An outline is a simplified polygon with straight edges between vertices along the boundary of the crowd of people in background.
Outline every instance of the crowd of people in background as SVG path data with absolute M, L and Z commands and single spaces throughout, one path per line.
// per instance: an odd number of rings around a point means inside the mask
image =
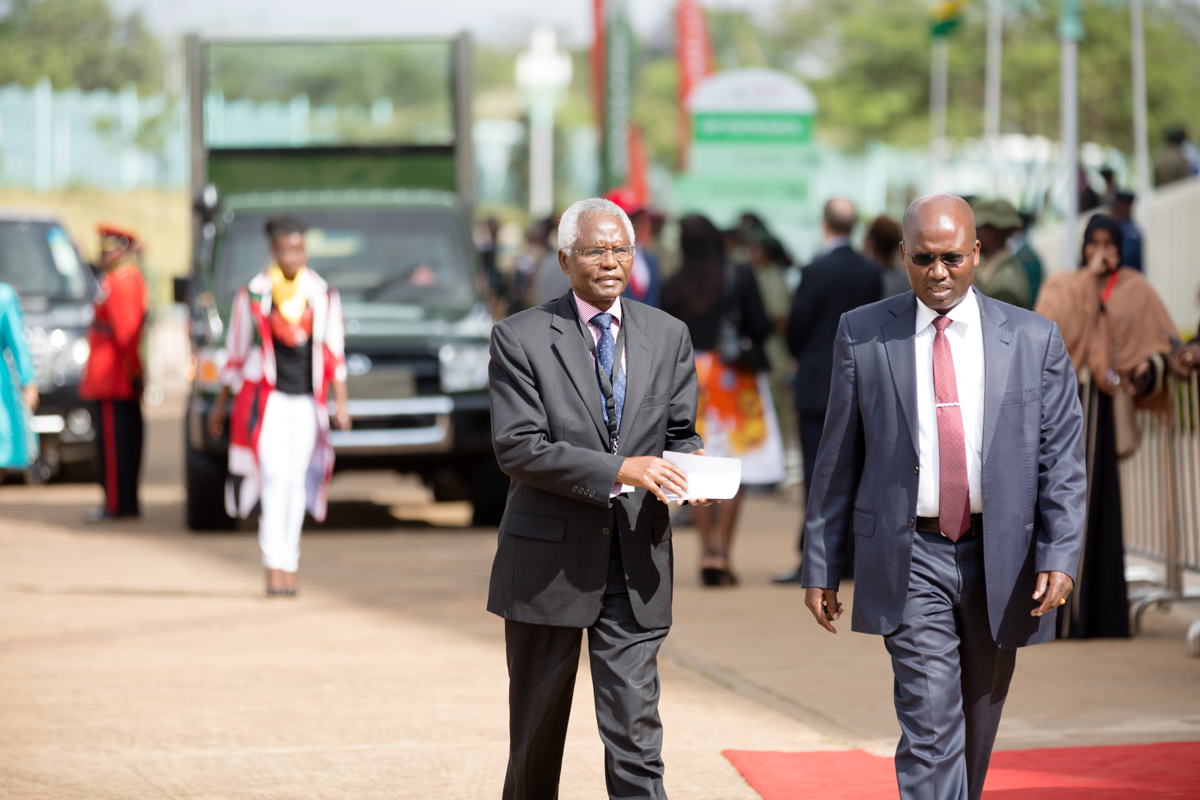
M 697 427 L 711 456 L 735 456 L 743 461 L 743 487 L 737 497 L 718 506 L 682 509 L 680 520 L 694 523 L 701 541 L 700 579 L 705 586 L 736 586 L 731 554 L 744 494 L 786 485 L 786 452 L 798 453 L 804 487 L 810 486 L 825 419 L 833 365 L 833 341 L 843 313 L 909 291 L 900 222 L 885 214 L 863 221 L 850 199 L 831 198 L 822 209 L 822 247 L 802 268 L 759 214 L 745 212 L 725 231 L 704 215 L 688 214 L 672 226 L 626 188 L 606 196 L 628 214 L 636 229 L 636 262 L 625 296 L 662 309 L 687 324 L 696 353 L 699 399 Z M 1168 371 L 1187 374 L 1200 346 L 1181 347 L 1175 326 L 1149 282 L 1142 278 L 1142 235 L 1133 218 L 1134 194 L 1119 188 L 1113 170 L 1105 169 L 1103 195 L 1081 181 L 1081 206 L 1091 212 L 1079 271 L 1048 277 L 1028 234 L 1035 219 L 1003 198 L 969 197 L 981 250 L 974 286 L 982 295 L 1043 314 L 1059 324 L 1077 369 L 1083 408 L 1099 422 L 1088 448 L 1096 487 L 1087 537 L 1085 569 L 1061 630 L 1067 637 L 1128 636 L 1117 460 L 1123 453 L 1114 418 L 1136 407 L 1159 408 Z M 570 287 L 557 259 L 554 219 L 534 221 L 526 230 L 525 244 L 508 275 L 498 268 L 500 224 L 489 218 L 482 237 L 480 285 L 490 297 L 497 318 L 561 297 Z M 1159 181 L 1196 174 L 1186 134 L 1174 130 L 1155 162 Z M 800 584 L 801 568 L 778 572 L 775 583 Z M 846 576 L 853 576 L 853 552 L 844 560 Z M 664 229 L 678 239 L 663 242 Z
M 629 216 L 637 240 L 625 297 L 661 309 L 687 325 L 695 351 L 699 393 L 697 427 L 709 455 L 741 458 L 743 489 L 720 506 L 682 509 L 701 535 L 700 577 L 705 586 L 735 586 L 732 552 L 744 495 L 787 485 L 789 453 L 799 465 L 804 487 L 811 486 L 830 393 L 834 339 L 843 313 L 909 291 L 900 222 L 884 214 L 866 221 L 855 248 L 860 212 L 847 198 L 832 198 L 822 208 L 822 247 L 802 269 L 761 216 L 747 212 L 726 230 L 701 214 L 689 214 L 672 225 L 630 189 L 620 188 L 605 196 Z M 1118 459 L 1130 454 L 1133 409 L 1163 410 L 1168 374 L 1188 375 L 1200 362 L 1200 344 L 1181 345 L 1178 330 L 1151 284 L 1143 276 L 1143 241 L 1133 215 L 1135 194 L 1121 189 L 1112 170 L 1103 170 L 1104 193 L 1081 181 L 1081 206 L 1092 205 L 1078 270 L 1048 277 L 1028 235 L 1033 218 L 1002 198 L 970 198 L 980 249 L 974 287 L 985 296 L 1037 312 L 1058 324 L 1076 369 L 1081 402 L 1091 427 L 1088 447 L 1092 492 L 1083 571 L 1062 631 L 1069 636 L 1127 636 Z M 266 421 L 255 437 L 243 437 L 252 462 L 261 462 L 262 483 L 232 503 L 233 515 L 244 516 L 262 493 L 260 530 L 271 592 L 294 593 L 300 529 L 306 509 L 320 515 L 329 475 L 306 489 L 305 476 L 327 446 L 329 419 L 310 418 L 311 397 L 333 393 L 344 407 L 344 383 L 315 381 L 312 363 L 319 355 L 340 359 L 341 331 L 311 331 L 311 296 L 321 296 L 318 279 L 303 270 L 303 224 L 286 218 L 269 235 L 277 262 L 248 289 L 273 296 L 277 312 L 259 336 L 276 339 L 277 383 L 262 390 L 305 399 L 298 417 L 274 420 L 289 432 L 308 431 L 288 458 L 261 457 L 262 440 L 274 437 Z M 96 404 L 98 474 L 106 502 L 88 518 L 97 521 L 140 514 L 138 487 L 142 449 L 140 338 L 148 308 L 136 234 L 118 225 L 101 226 L 97 294 L 81 395 Z M 489 217 L 480 229 L 478 287 L 496 319 L 561 298 L 571 286 L 559 259 L 556 219 L 534 220 L 513 263 L 504 265 L 503 225 Z M 25 337 L 20 303 L 11 287 L 0 283 L 0 345 L 12 367 L 0 371 L 0 470 L 28 470 L 39 454 L 31 417 L 38 404 L 38 387 Z M 1155 161 L 1156 184 L 1197 175 L 1200 159 L 1183 130 L 1172 130 Z M 225 378 L 227 387 L 246 379 L 234 374 L 245 359 L 234 347 Z M 230 337 L 253 328 L 244 299 Z M 288 242 L 300 248 L 297 274 L 281 247 Z M 800 567 L 775 575 L 779 584 L 799 584 Z M 845 560 L 846 576 L 854 574 L 852 551 Z M 224 429 L 222 418 L 208 421 L 215 432 Z

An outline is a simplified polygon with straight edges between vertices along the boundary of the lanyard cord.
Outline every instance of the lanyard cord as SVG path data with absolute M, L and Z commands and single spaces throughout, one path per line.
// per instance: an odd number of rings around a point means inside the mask
M 612 452 L 616 454 L 619 440 L 619 424 L 616 413 L 616 400 L 612 377 L 605 372 L 601 367 L 594 338 L 581 318 L 577 317 L 577 321 L 582 335 L 588 348 L 594 359 L 597 373 L 607 412 L 607 424 Z M 626 327 L 623 321 L 618 331 L 615 343 L 614 364 L 615 375 L 619 376 L 621 369 L 621 358 L 624 346 Z

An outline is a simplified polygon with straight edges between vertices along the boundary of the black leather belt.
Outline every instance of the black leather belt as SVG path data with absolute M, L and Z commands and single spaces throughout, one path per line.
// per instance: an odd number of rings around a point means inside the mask
M 925 533 L 939 533 L 944 536 L 947 535 L 939 529 L 939 522 L 938 518 L 925 517 L 917 517 L 915 527 L 917 531 Z M 971 514 L 971 526 L 963 533 L 960 538 L 967 538 L 983 534 L 983 528 L 982 513 L 976 514 Z

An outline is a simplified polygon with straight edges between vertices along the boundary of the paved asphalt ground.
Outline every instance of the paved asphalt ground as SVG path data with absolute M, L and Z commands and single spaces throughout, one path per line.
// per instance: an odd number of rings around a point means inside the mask
M 506 760 L 506 680 L 501 621 L 482 610 L 496 531 L 467 528 L 468 506 L 432 503 L 419 485 L 397 476 L 352 472 L 336 476 L 329 522 L 305 530 L 299 599 L 266 599 L 252 525 L 235 534 L 190 535 L 182 529 L 180 408 L 178 399 L 150 411 L 143 520 L 95 528 L 81 524 L 82 514 L 101 498 L 94 485 L 0 486 L 0 789 L 0 798 L 135 800 L 142 798 L 498 798 Z M 695 532 L 676 531 L 676 622 L 661 659 L 668 790 L 673 798 L 757 798 L 720 754 L 723 749 L 810 750 L 859 746 L 888 755 L 899 735 L 891 706 L 890 668 L 880 639 L 850 633 L 847 617 L 834 638 L 817 627 L 803 608 L 799 589 L 768 585 L 770 573 L 792 566 L 798 499 L 788 494 L 751 497 L 734 555 L 742 586 L 711 591 L 699 587 Z M 1189 611 L 1147 614 L 1144 634 L 1133 641 L 1057 642 L 1021 652 L 999 743 L 1001 749 L 1200 739 L 1200 660 L 1189 657 L 1183 639 Z M 562 799 L 604 797 L 601 748 L 596 735 L 585 659 L 581 671 L 563 775 Z

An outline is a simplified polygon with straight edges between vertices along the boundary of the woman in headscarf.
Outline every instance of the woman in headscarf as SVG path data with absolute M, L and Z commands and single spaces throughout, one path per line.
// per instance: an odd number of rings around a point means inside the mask
M 1167 399 L 1163 390 L 1170 355 L 1179 338 L 1170 314 L 1149 282 L 1136 270 L 1121 266 L 1122 230 L 1119 222 L 1105 215 L 1095 215 L 1086 227 L 1080 268 L 1072 273 L 1061 273 L 1045 281 L 1034 310 L 1058 324 L 1078 377 L 1085 418 L 1089 475 L 1087 528 L 1082 565 L 1071 600 L 1060 612 L 1060 635 L 1076 638 L 1129 636 L 1122 530 L 1122 514 L 1118 466 L 1118 416 L 1129 414 L 1134 406 L 1165 412 Z
M 742 459 L 742 490 L 732 499 L 714 507 L 692 506 L 692 514 L 702 540 L 701 580 L 705 586 L 730 586 L 738 582 L 730 568 L 729 553 L 746 484 L 774 484 L 783 479 L 784 465 L 782 443 L 766 376 L 768 365 L 764 344 L 772 330 L 754 274 L 749 267 L 734 265 L 727 259 L 723 234 L 704 216 L 690 214 L 680 222 L 681 268 L 662 288 L 662 309 L 687 324 L 695 352 L 699 394 L 696 427 L 704 439 L 707 455 Z

